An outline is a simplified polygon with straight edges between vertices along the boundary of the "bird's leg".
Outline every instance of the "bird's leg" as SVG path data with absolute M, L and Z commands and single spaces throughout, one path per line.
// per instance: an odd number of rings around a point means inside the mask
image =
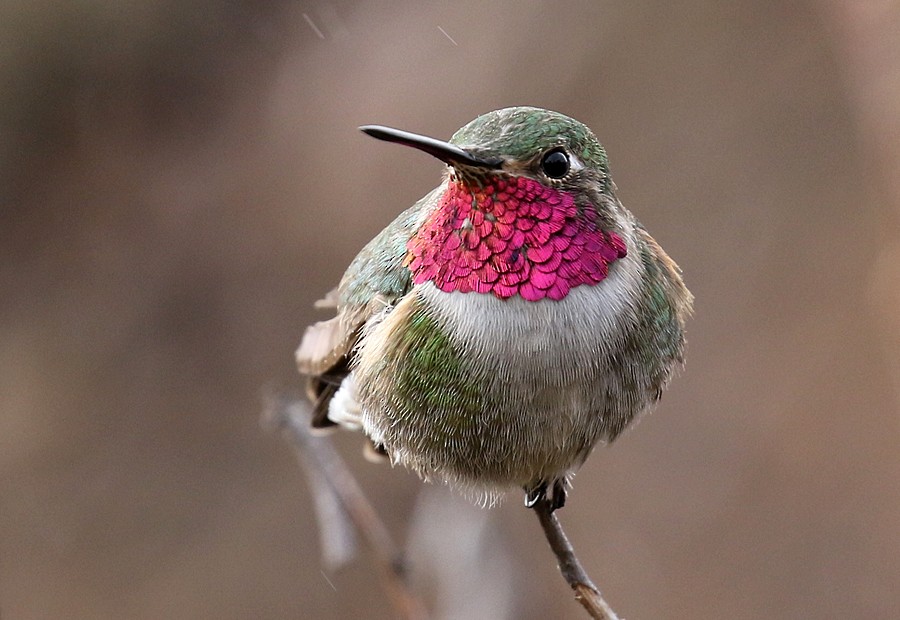
M 567 499 L 566 482 L 564 478 L 554 480 L 552 488 L 552 492 L 551 509 L 554 510 L 560 509 L 564 507 Z
M 551 512 L 552 512 L 565 506 L 567 496 L 564 479 L 557 479 L 553 481 L 552 486 L 546 481 L 542 481 L 534 486 L 525 487 L 526 496 L 524 505 L 528 508 L 534 508 L 540 501 L 547 501 Z

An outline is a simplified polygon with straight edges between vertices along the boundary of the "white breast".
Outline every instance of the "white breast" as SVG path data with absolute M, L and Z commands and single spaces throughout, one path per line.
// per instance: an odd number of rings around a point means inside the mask
M 612 264 L 607 278 L 594 286 L 577 286 L 561 301 L 546 299 L 532 303 L 519 297 L 502 300 L 490 294 L 442 292 L 429 282 L 421 287 L 420 294 L 442 326 L 464 354 L 464 359 L 476 361 L 469 366 L 485 380 L 501 383 L 504 391 L 515 403 L 515 389 L 531 392 L 537 387 L 564 387 L 583 379 L 593 379 L 597 372 L 597 365 L 622 331 L 623 321 L 634 321 L 634 299 L 640 289 L 641 263 L 638 252 L 631 252 L 624 258 Z M 626 242 L 631 248 L 632 229 L 625 231 Z

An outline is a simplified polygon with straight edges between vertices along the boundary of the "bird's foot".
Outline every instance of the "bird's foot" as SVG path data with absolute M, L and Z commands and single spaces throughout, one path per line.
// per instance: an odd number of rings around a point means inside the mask
M 536 485 L 531 487 L 525 487 L 526 496 L 524 505 L 528 508 L 535 508 L 539 502 L 545 501 L 549 504 L 550 513 L 565 506 L 566 498 L 565 480 L 553 480 L 552 487 L 547 481 L 543 481 Z

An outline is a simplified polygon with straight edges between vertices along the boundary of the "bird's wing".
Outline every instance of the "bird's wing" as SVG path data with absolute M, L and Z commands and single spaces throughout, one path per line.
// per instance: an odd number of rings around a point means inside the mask
M 316 303 L 316 307 L 336 307 L 338 315 L 328 320 L 318 322 L 307 328 L 296 354 L 297 365 L 301 373 L 309 377 L 309 393 L 315 404 L 313 426 L 328 426 L 327 411 L 329 401 L 351 369 L 354 348 L 365 324 L 380 313 L 388 312 L 412 287 L 411 274 L 404 263 L 407 253 L 407 243 L 421 225 L 427 213 L 436 203 L 436 196 L 444 188 L 440 186 L 398 216 L 395 221 L 363 248 L 347 269 L 338 288 Z

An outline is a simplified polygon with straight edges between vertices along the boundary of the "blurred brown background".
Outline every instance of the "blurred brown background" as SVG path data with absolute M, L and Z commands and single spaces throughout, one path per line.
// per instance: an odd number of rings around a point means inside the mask
M 444 138 L 483 111 L 529 103 L 565 112 L 589 124 L 607 147 L 621 197 L 683 268 L 698 303 L 689 330 L 688 365 L 655 412 L 611 448 L 599 448 L 582 471 L 562 519 L 586 566 L 618 613 L 628 618 L 900 618 L 900 6 L 888 1 L 658 3 L 647 0 L 558 3 L 389 3 L 39 0 L 0 5 L 0 617 L 23 618 L 394 618 L 366 554 L 335 574 L 323 573 L 309 491 L 288 445 L 259 427 L 262 386 L 297 387 L 292 354 L 305 325 L 322 316 L 311 309 L 365 241 L 438 181 L 441 164 L 419 153 L 364 138 L 355 127 L 378 122 Z M 342 434 L 337 443 L 397 537 L 411 540 L 414 571 L 437 617 L 582 618 L 519 496 L 488 512 L 459 501 L 443 488 L 426 489 L 409 473 L 363 462 L 358 438 Z

